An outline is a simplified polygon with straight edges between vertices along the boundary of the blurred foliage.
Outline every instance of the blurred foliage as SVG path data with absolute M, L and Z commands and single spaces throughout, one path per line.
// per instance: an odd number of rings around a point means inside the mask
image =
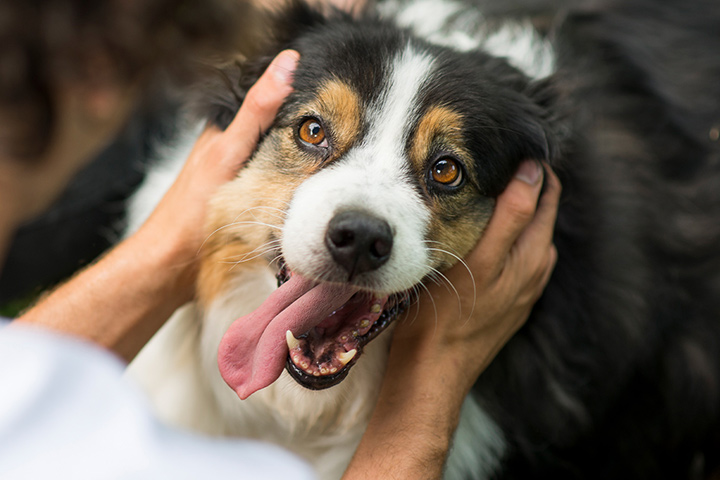
M 36 292 L 20 298 L 15 299 L 0 305 L 0 317 L 13 318 L 17 317 L 26 309 L 35 303 L 42 293 L 43 292 L 37 291 Z

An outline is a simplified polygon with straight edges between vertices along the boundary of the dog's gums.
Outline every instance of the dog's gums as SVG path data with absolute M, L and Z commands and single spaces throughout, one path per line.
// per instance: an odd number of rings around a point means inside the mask
M 377 297 L 367 292 L 358 292 L 347 302 L 316 326 L 296 338 L 290 330 L 286 330 L 286 340 L 289 352 L 286 364 L 286 370 L 299 384 L 309 389 L 318 390 L 328 388 L 338 384 L 345 378 L 362 353 L 363 347 L 388 327 L 397 316 L 404 311 L 409 302 L 408 294 L 396 294 L 391 296 Z M 284 284 L 292 275 L 284 264 L 277 275 L 278 286 Z

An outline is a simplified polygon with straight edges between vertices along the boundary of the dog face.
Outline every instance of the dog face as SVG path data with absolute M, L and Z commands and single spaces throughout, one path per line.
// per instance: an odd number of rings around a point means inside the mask
M 374 20 L 320 19 L 288 45 L 302 54 L 291 94 L 246 170 L 213 203 L 212 231 L 236 224 L 218 238 L 247 252 L 262 252 L 265 245 L 267 260 L 283 258 L 282 282 L 294 274 L 325 284 L 342 285 L 352 289 L 352 297 L 309 330 L 295 332 L 287 339 L 290 352 L 288 369 L 302 385 L 323 389 L 342 380 L 364 345 L 389 323 L 414 289 L 466 255 L 481 235 L 491 215 L 496 197 L 504 188 L 523 158 L 548 159 L 554 149 L 548 111 L 533 100 L 530 80 L 502 60 L 480 52 L 459 52 L 450 48 L 431 45 L 394 26 Z M 252 221 L 238 221 L 252 211 Z M 208 262 L 217 261 L 217 254 L 208 256 Z

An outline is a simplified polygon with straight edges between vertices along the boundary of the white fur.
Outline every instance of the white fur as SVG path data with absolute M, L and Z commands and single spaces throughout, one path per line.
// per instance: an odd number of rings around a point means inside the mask
M 462 407 L 459 425 L 457 429 L 447 463 L 445 474 L 445 480 L 459 480 L 469 478 L 480 480 L 488 478 L 495 472 L 506 449 L 506 444 L 501 430 L 481 408 L 473 397 L 468 396 L 464 402 Z
M 370 274 L 366 286 L 374 290 L 389 293 L 409 289 L 430 272 L 427 253 L 424 241 L 430 214 L 420 196 L 412 185 L 408 161 L 403 152 L 409 123 L 416 117 L 418 90 L 431 74 L 433 63 L 431 58 L 408 47 L 390 62 L 391 74 L 388 88 L 378 101 L 368 109 L 369 132 L 362 144 L 352 149 L 337 163 L 322 170 L 303 183 L 296 192 L 289 208 L 283 234 L 282 248 L 286 261 L 297 272 L 317 277 L 324 276 L 335 263 L 324 245 L 328 222 L 338 213 L 352 209 L 364 210 L 388 222 L 394 235 L 394 247 L 386 264 Z
M 509 63 L 522 71 L 531 78 L 539 79 L 551 75 L 555 69 L 555 57 L 553 48 L 549 42 L 541 38 L 535 29 L 529 21 L 517 23 L 508 23 L 487 37 L 482 43 L 481 48 L 492 55 L 507 58 Z
M 555 71 L 555 52 L 550 42 L 540 35 L 529 20 L 507 21 L 495 30 L 486 30 L 482 12 L 476 8 L 469 7 L 458 2 L 442 0 L 421 0 L 413 2 L 401 2 L 393 1 L 382 3 L 380 8 L 385 15 L 395 19 L 399 26 L 410 29 L 417 35 L 432 43 L 462 51 L 481 49 L 492 55 L 503 58 L 530 77 L 536 79 L 544 78 Z
M 233 269 L 237 272 L 226 294 L 219 296 L 204 312 L 195 304 L 187 305 L 176 312 L 144 348 L 128 368 L 128 375 L 147 392 L 158 416 L 168 423 L 213 435 L 228 435 L 262 439 L 281 445 L 306 458 L 316 469 L 321 479 L 339 478 L 349 462 L 367 423 L 377 396 L 391 333 L 387 333 L 366 347 L 362 360 L 353 368 L 345 382 L 329 390 L 314 392 L 299 386 L 286 372 L 272 385 L 241 402 L 220 376 L 217 365 L 217 348 L 224 333 L 233 321 L 257 308 L 277 286 L 274 274 L 269 267 L 244 268 Z M 183 136 L 179 146 L 163 151 L 172 155 L 148 173 L 148 177 L 129 204 L 128 234 L 142 224 L 179 172 L 199 131 L 193 129 Z
M 277 287 L 274 275 L 268 267 L 242 271 L 235 279 L 230 291 L 213 302 L 205 313 L 191 305 L 179 310 L 157 334 L 130 366 L 129 373 L 149 394 L 158 414 L 170 423 L 210 434 L 249 437 L 268 441 L 285 447 L 306 458 L 315 468 L 321 479 L 340 478 L 361 437 L 378 393 L 390 335 L 384 335 L 366 348 L 362 361 L 353 368 L 345 382 L 329 390 L 314 392 L 300 387 L 285 371 L 275 383 L 241 402 L 220 376 L 217 366 L 217 347 L 225 331 L 235 319 L 252 311 Z

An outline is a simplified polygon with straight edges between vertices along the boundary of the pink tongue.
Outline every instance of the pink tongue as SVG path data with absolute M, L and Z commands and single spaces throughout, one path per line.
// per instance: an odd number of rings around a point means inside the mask
M 287 356 L 286 330 L 290 330 L 297 337 L 323 321 L 326 317 L 346 303 L 358 290 L 346 285 L 320 284 L 296 274 L 269 296 L 263 304 L 253 312 L 234 321 L 221 340 L 218 352 L 218 364 L 222 377 L 241 399 L 245 399 L 255 392 L 273 383 L 281 375 Z

